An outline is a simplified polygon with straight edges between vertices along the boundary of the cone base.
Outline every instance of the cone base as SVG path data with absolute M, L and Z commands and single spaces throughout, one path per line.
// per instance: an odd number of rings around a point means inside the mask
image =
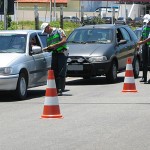
M 42 115 L 41 118 L 54 118 L 52 119 L 60 118 L 60 119 L 64 117 L 60 114 L 61 115 Z
M 122 90 L 122 92 L 137 92 L 137 90 Z

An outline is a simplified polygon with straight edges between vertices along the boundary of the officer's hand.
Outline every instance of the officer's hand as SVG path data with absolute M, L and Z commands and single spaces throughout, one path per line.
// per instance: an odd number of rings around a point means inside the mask
M 143 45 L 143 41 L 139 41 L 137 44 L 140 46 L 142 43 Z
M 46 47 L 42 49 L 45 53 L 46 52 L 48 51 L 48 48 Z

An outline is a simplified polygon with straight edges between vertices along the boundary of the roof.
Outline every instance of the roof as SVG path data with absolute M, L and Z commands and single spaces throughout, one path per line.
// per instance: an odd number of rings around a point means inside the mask
M 41 33 L 41 30 L 2 30 L 1 29 L 0 34 L 3 33 L 10 33 L 13 34 L 11 33 L 16 34 L 26 34 L 34 32 Z
M 27 3 L 50 3 L 51 0 L 15 0 L 16 2 Z M 56 0 L 56 3 L 67 3 L 69 1 L 67 0 Z M 54 3 L 54 0 L 51 1 Z

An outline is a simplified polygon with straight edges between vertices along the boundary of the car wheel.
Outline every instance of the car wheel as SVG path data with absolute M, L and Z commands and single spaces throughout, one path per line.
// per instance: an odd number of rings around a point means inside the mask
M 135 79 L 136 78 L 138 78 L 140 70 L 140 66 L 139 59 L 135 59 L 133 66 L 133 71 Z
M 27 81 L 26 77 L 24 73 L 21 73 L 19 76 L 17 86 L 15 93 L 17 97 L 17 98 L 21 99 L 25 99 L 27 95 Z
M 113 61 L 109 70 L 107 74 L 106 73 L 106 78 L 109 83 L 113 83 L 117 81 L 117 65 L 115 61 Z

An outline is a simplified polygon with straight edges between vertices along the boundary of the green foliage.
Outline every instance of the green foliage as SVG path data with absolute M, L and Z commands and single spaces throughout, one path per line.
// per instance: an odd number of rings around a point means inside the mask
M 11 30 L 34 30 L 35 28 L 35 22 L 33 21 L 19 21 L 18 23 L 13 21 L 10 21 L 10 24 L 8 28 L 6 29 Z M 63 25 L 63 29 L 65 32 L 67 36 L 67 38 L 69 34 L 76 28 L 82 25 L 80 24 L 78 24 L 70 22 L 64 22 Z M 51 26 L 59 28 L 60 26 L 60 22 L 58 21 L 54 21 L 50 23 L 51 25 Z M 2 21 L 0 21 L 0 30 L 4 30 L 4 22 Z M 40 28 L 40 27 L 43 22 L 39 22 L 39 30 Z
M 104 24 L 104 21 L 98 17 L 93 17 L 93 18 L 85 20 L 84 19 L 83 25 L 97 24 Z
M 77 24 L 72 22 L 67 22 L 67 21 L 63 23 L 63 30 L 64 30 L 67 37 L 68 37 L 69 34 L 76 28 L 80 26 L 81 26 L 81 24 Z M 49 24 L 53 27 L 60 28 L 60 22 L 58 21 L 54 21 Z M 41 24 L 42 24 L 42 23 L 41 22 Z

